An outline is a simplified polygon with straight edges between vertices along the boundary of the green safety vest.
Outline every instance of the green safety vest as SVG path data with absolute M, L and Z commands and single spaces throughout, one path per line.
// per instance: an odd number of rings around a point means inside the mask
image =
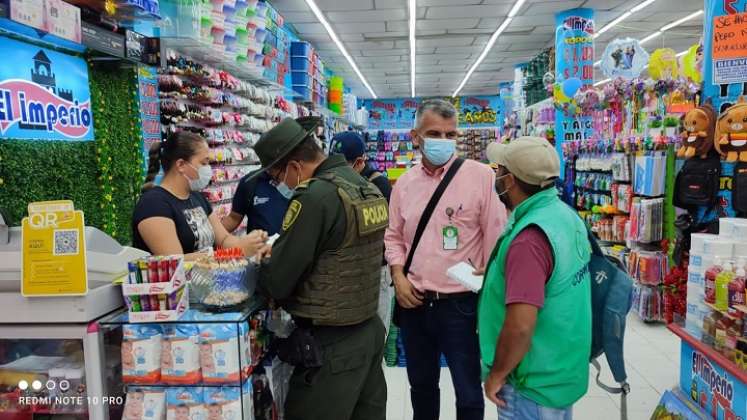
M 511 242 L 526 226 L 535 225 L 543 230 L 550 242 L 554 257 L 554 269 L 545 287 L 545 304 L 538 312 L 538 316 L 529 351 L 507 379 L 519 394 L 543 406 L 557 408 L 564 408 L 572 405 L 586 393 L 588 386 L 588 374 L 592 332 L 591 287 L 588 266 L 591 250 L 585 226 L 575 212 L 560 200 L 555 189 L 551 188 L 534 195 L 523 202 L 512 212 L 504 232 L 491 255 L 478 307 L 478 329 L 484 377 L 493 365 L 496 346 L 506 315 L 506 305 L 505 262 Z

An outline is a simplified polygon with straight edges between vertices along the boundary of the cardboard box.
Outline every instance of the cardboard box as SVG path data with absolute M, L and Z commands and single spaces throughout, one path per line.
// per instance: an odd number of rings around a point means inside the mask
M 51 34 L 77 43 L 81 43 L 81 14 L 80 9 L 61 0 L 44 0 L 45 6 L 45 30 Z
M 44 0 L 10 0 L 10 18 L 15 21 L 40 30 L 46 31 L 45 26 Z

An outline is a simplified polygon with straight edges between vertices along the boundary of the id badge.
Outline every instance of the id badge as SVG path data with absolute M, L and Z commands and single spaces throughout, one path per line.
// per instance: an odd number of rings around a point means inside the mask
M 446 250 L 458 250 L 458 229 L 454 226 L 446 226 L 442 229 L 443 249 Z

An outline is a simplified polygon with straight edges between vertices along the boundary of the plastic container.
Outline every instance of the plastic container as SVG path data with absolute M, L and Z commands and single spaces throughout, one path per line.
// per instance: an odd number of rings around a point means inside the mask
M 311 68 L 311 61 L 304 57 L 299 57 L 291 56 L 291 71 L 300 71 L 308 73 Z
M 309 85 L 310 77 L 306 72 L 293 70 L 291 73 L 292 80 L 292 84 L 295 85 L 300 85 L 307 86 Z
M 729 262 L 725 266 L 723 271 L 716 276 L 715 285 L 715 307 L 720 311 L 724 312 L 728 310 L 728 288 L 731 281 L 736 275 L 734 268 L 733 263 Z
M 721 260 L 719 257 L 716 257 L 712 266 L 709 266 L 705 274 L 705 301 L 711 304 L 715 304 L 716 296 L 716 279 L 719 274 L 723 271 Z
M 305 100 L 310 101 L 312 98 L 312 92 L 311 88 L 307 85 L 296 85 L 294 84 L 292 88 L 295 92 L 296 92 Z
M 254 55 L 254 59 L 253 62 L 255 66 L 261 67 L 263 64 L 264 59 L 264 55 L 258 53 Z
M 741 317 L 741 311 L 735 307 L 745 305 L 745 285 L 747 282 L 747 274 L 745 271 L 745 260 L 739 260 L 736 275 L 728 284 L 728 312 L 730 316 Z
M 260 44 L 264 44 L 265 41 L 268 33 L 267 29 L 256 27 L 254 38 L 255 41 Z
M 306 57 L 310 57 L 313 51 L 313 49 L 310 43 L 305 41 L 299 41 L 297 42 L 291 42 L 290 53 L 291 51 L 291 56 Z

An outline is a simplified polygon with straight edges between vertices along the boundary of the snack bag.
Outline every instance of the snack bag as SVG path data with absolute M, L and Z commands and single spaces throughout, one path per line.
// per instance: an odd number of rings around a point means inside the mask
M 171 384 L 197 384 L 202 380 L 201 375 L 199 357 L 199 329 L 197 325 L 188 325 L 165 325 L 162 344 L 161 373 L 162 381 Z
M 126 397 L 126 401 L 122 420 L 164 420 L 166 417 L 165 393 L 159 390 L 144 388 L 131 388 Z
M 244 412 L 249 413 L 246 409 L 242 410 L 242 394 L 241 389 L 229 387 L 206 387 L 204 397 L 205 405 L 207 412 L 207 420 L 238 420 L 244 418 L 248 418 L 243 416 Z
M 167 420 L 205 420 L 207 417 L 207 412 L 205 408 L 203 395 L 204 391 L 202 387 L 188 388 L 181 387 L 179 388 L 168 388 L 166 392 Z
M 200 362 L 204 382 L 213 384 L 240 383 L 239 339 L 236 324 L 206 324 L 200 326 Z
M 157 384 L 161 379 L 161 330 L 159 326 L 155 325 L 125 325 L 123 328 L 123 339 L 121 348 L 122 362 L 122 379 L 124 383 Z

